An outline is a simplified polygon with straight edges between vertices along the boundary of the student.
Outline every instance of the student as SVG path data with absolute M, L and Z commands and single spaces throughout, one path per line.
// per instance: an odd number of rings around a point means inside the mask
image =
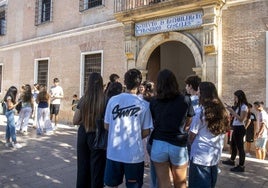
M 111 98 L 108 103 L 105 114 L 105 127 L 108 131 L 107 159 L 104 179 L 106 187 L 116 187 L 122 184 L 124 175 L 125 175 L 126 188 L 133 187 L 139 188 L 143 186 L 144 166 L 144 149 L 142 139 L 149 135 L 152 125 L 152 120 L 148 102 L 147 102 L 136 95 L 137 91 L 142 79 L 142 76 L 140 71 L 136 69 L 129 69 L 124 76 L 124 80 L 126 87 L 126 93 L 122 93 Z
M 169 70 L 165 69 L 160 71 L 157 78 L 155 99 L 151 100 L 150 107 L 154 124 L 154 129 L 151 136 L 153 137 L 151 153 L 151 160 L 152 160 L 156 170 L 157 178 L 159 184 L 159 188 L 171 187 L 169 172 L 171 168 L 173 179 L 174 187 L 186 187 L 186 180 L 188 161 L 188 156 L 186 144 L 187 144 L 187 127 L 189 126 L 191 118 L 194 114 L 194 111 L 191 102 L 190 97 L 184 95 L 179 91 L 179 87 L 175 75 Z
M 189 174 L 189 188 L 198 188 L 203 187 L 210 188 L 214 188 L 216 184 L 218 171 L 218 163 L 220 159 L 224 143 L 224 137 L 226 132 L 229 128 L 229 123 L 228 114 L 224 106 L 218 96 L 216 88 L 214 84 L 210 82 L 200 82 L 198 93 L 199 97 L 200 105 L 196 115 L 199 118 L 195 118 L 192 123 L 195 126 L 191 126 L 189 132 L 189 142 L 191 145 L 190 161 Z
M 252 106 L 253 108 L 252 104 L 249 103 L 248 105 L 249 111 L 247 119 L 245 129 L 246 127 L 246 151 L 245 149 L 246 155 L 247 157 L 251 157 L 250 151 L 251 147 L 251 143 L 255 142 L 254 141 L 254 135 L 256 124 L 256 117 L 254 113 L 252 113 Z
M 255 135 L 256 141 L 255 146 L 256 144 L 256 158 L 259 159 L 264 160 L 266 156 L 266 149 L 267 137 L 268 121 L 268 117 L 267 113 L 264 109 L 263 106 L 263 102 L 256 101 L 255 103 L 254 101 L 254 108 L 259 112 L 258 117 L 258 121 L 257 121 L 259 125 Z
M 33 104 L 33 111 L 32 115 L 33 121 L 33 128 L 36 128 L 37 122 L 37 111 L 38 105 L 36 101 L 38 93 L 39 93 L 39 84 L 37 83 L 36 82 L 33 86 L 32 93 L 34 106 Z
M 18 102 L 16 103 L 17 88 L 15 86 L 11 86 L 8 90 L 4 98 L 5 110 L 5 115 L 7 119 L 6 133 L 5 138 L 6 138 L 6 142 L 5 146 L 8 147 L 21 148 L 21 146 L 18 142 L 17 144 L 16 134 L 15 121 L 14 117 L 15 111 L 15 107 L 20 103 Z M 12 141 L 11 143 L 10 141 L 10 137 Z
M 53 84 L 55 84 L 51 87 L 50 92 L 51 103 L 50 106 L 50 118 L 52 122 L 53 120 L 53 115 L 54 117 L 55 122 L 54 129 L 58 128 L 57 127 L 58 119 L 58 116 L 60 108 L 61 100 L 64 96 L 63 90 L 61 86 L 59 86 L 59 80 L 58 78 L 54 78 L 53 80 Z
M 38 105 L 37 114 L 37 135 L 49 134 L 52 133 L 53 129 L 52 128 L 52 124 L 50 118 L 50 112 L 49 108 L 50 102 L 50 95 L 48 94 L 46 86 L 42 85 L 40 87 L 40 91 L 37 97 L 36 101 Z
M 106 160 L 106 150 L 98 149 L 93 149 L 93 143 L 96 133 L 96 129 L 95 122 L 100 119 L 101 119 L 104 114 L 105 110 L 105 98 L 103 90 L 103 80 L 100 74 L 95 72 L 90 74 L 88 79 L 87 86 L 84 96 L 80 100 L 74 115 L 73 120 L 74 125 L 80 125 L 78 129 L 77 142 L 77 177 L 76 188 L 100 188 L 104 187 L 104 183 L 103 179 Z
M 114 73 L 110 75 L 109 78 L 110 81 L 108 83 L 104 91 L 104 92 L 107 96 L 107 93 L 111 84 L 117 82 L 119 82 L 119 78 L 121 78 L 116 74 Z
M 23 135 L 27 135 L 28 133 L 28 126 L 29 120 L 31 116 L 33 111 L 34 103 L 32 95 L 32 90 L 30 85 L 29 84 L 25 84 L 24 86 L 24 90 L 20 97 L 21 99 L 21 109 L 19 114 L 19 118 L 16 125 L 18 130 L 21 130 L 21 132 Z
M 232 106 L 228 105 L 227 104 L 226 109 L 230 112 L 233 117 L 234 118 L 232 123 L 233 131 L 231 141 L 231 158 L 222 162 L 223 164 L 228 165 L 234 166 L 235 164 L 235 160 L 237 153 L 238 150 L 239 154 L 239 164 L 236 166 L 230 169 L 230 171 L 235 172 L 244 172 L 245 170 L 244 164 L 245 162 L 244 138 L 246 131 L 245 126 L 245 122 L 247 118 L 248 114 L 248 102 L 245 94 L 242 90 L 238 90 L 234 92 L 234 110 Z
M 75 94 L 73 95 L 72 106 L 72 111 L 75 111 L 77 108 L 77 103 L 78 105 L 79 100 L 78 96 Z

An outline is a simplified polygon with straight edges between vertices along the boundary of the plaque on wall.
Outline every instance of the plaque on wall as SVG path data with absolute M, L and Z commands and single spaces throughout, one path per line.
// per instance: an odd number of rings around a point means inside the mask
M 135 23 L 135 36 L 140 36 L 158 33 L 170 31 L 184 30 L 188 29 L 197 28 L 201 26 L 203 22 L 202 19 L 203 14 L 202 11 L 197 11 L 199 12 L 195 12 L 168 17 L 167 17 L 151 20 Z

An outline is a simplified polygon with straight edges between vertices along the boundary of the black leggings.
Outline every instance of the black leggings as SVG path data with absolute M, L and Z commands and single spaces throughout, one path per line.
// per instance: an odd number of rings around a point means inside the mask
M 244 143 L 243 139 L 245 135 L 246 131 L 245 127 L 242 125 L 240 126 L 233 126 L 233 132 L 231 142 L 231 160 L 235 160 L 237 153 L 237 149 L 239 152 L 239 164 L 240 166 L 244 166 L 245 160 L 245 156 Z
M 106 150 L 98 150 L 92 149 L 92 143 L 95 137 L 95 133 L 86 133 L 84 126 L 80 125 L 79 130 L 78 128 L 77 143 L 77 178 L 76 187 L 79 188 L 103 188 L 104 186 L 104 180 L 103 180 L 106 161 Z

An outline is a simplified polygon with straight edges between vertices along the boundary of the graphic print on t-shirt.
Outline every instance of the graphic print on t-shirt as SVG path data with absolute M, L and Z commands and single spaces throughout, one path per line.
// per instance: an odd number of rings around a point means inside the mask
M 133 105 L 125 107 L 120 108 L 119 104 L 115 106 L 112 111 L 113 116 L 113 120 L 115 120 L 117 118 L 126 117 L 137 116 L 139 111 L 141 110 L 141 108 L 135 105 Z

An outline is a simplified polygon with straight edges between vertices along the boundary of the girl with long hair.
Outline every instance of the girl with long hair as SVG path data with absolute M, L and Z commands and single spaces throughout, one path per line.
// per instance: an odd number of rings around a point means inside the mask
M 31 116 L 33 108 L 33 97 L 31 87 L 29 84 L 27 84 L 24 86 L 24 90 L 21 96 L 22 107 L 19 113 L 19 118 L 17 122 L 17 130 L 21 130 L 21 132 L 23 135 L 27 135 L 28 127 L 29 120 Z
M 196 113 L 195 117 L 192 122 L 190 127 L 188 140 L 191 145 L 190 161 L 189 176 L 189 188 L 209 187 L 211 188 L 215 187 L 217 179 L 218 169 L 218 164 L 224 144 L 224 137 L 229 128 L 229 124 L 228 113 L 218 96 L 216 88 L 214 84 L 210 82 L 200 82 L 197 93 L 199 97 L 199 109 L 195 111 Z
M 99 149 L 95 149 L 92 147 L 93 143 L 96 133 L 96 127 L 95 122 L 98 120 L 103 118 L 105 109 L 105 98 L 103 88 L 103 79 L 99 73 L 91 73 L 88 80 L 87 85 L 84 96 L 81 98 L 74 115 L 73 121 L 74 125 L 80 125 L 78 129 L 77 148 L 77 182 L 76 187 L 82 188 L 86 187 L 91 188 L 102 188 L 104 185 L 103 176 L 104 178 L 104 172 L 106 161 L 106 150 Z
M 36 100 L 37 106 L 38 107 L 37 110 L 37 135 L 43 135 L 44 133 L 48 134 L 52 133 L 53 130 L 52 125 L 50 118 L 50 108 L 49 110 L 50 102 L 50 96 L 45 85 L 40 85 L 40 91 L 37 96 Z
M 231 168 L 230 170 L 234 172 L 244 172 L 245 168 L 244 166 L 245 160 L 244 139 L 243 141 L 246 132 L 245 125 L 246 120 L 248 116 L 248 102 L 245 94 L 242 90 L 238 90 L 234 92 L 234 110 L 231 106 L 227 105 L 227 109 L 231 114 L 234 118 L 232 124 L 233 128 L 233 132 L 231 140 L 231 158 L 227 160 L 222 162 L 224 164 L 234 166 L 235 164 L 235 160 L 237 153 L 237 149 L 239 153 L 239 164 L 235 167 Z
M 156 87 L 156 97 L 150 101 L 150 107 L 154 124 L 154 128 L 151 135 L 152 139 L 151 159 L 155 167 L 156 171 L 159 188 L 171 187 L 169 172 L 171 170 L 173 178 L 174 187 L 179 187 L 181 188 L 186 187 L 186 183 L 188 160 L 188 154 L 186 145 L 187 143 L 187 128 L 189 125 L 191 117 L 195 114 L 191 102 L 190 97 L 184 95 L 179 91 L 179 87 L 175 75 L 169 70 L 165 69 L 160 71 L 158 75 Z
M 15 122 L 14 116 L 15 112 L 15 108 L 18 104 L 17 102 L 16 104 L 17 89 L 15 86 L 11 86 L 8 90 L 4 98 L 5 111 L 5 115 L 7 119 L 6 134 L 6 147 L 10 147 L 19 148 L 21 147 L 21 145 L 17 143 L 16 135 Z M 12 142 L 10 142 L 10 137 L 12 140 Z

